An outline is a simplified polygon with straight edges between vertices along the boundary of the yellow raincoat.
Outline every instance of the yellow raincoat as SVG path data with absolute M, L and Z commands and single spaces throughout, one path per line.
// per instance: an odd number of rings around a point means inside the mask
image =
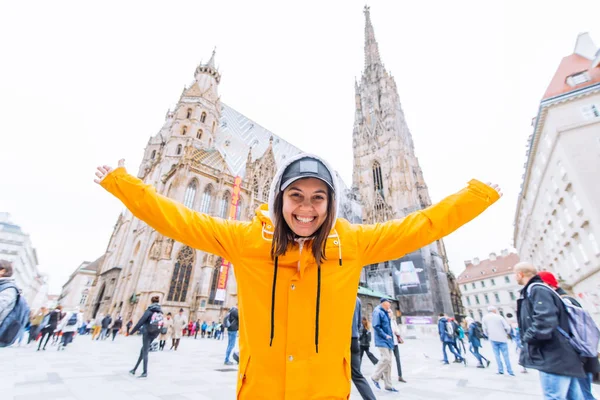
M 240 326 L 240 361 L 237 386 L 237 399 L 305 400 L 310 399 L 349 399 L 351 387 L 350 348 L 351 325 L 360 273 L 365 265 L 399 258 L 449 234 L 478 215 L 500 197 L 494 189 L 476 180 L 470 181 L 468 187 L 427 209 L 413 213 L 403 219 L 372 225 L 356 225 L 338 217 L 326 245 L 326 260 L 321 266 L 319 312 L 317 305 L 318 269 L 309 245 L 290 247 L 285 255 L 279 257 L 276 278 L 274 283 L 274 263 L 270 255 L 273 228 L 266 205 L 258 209 L 254 220 L 246 222 L 225 220 L 194 211 L 156 192 L 153 187 L 126 173 L 125 168 L 116 168 L 100 184 L 122 201 L 132 213 L 162 234 L 194 248 L 221 256 L 233 263 L 238 287 Z

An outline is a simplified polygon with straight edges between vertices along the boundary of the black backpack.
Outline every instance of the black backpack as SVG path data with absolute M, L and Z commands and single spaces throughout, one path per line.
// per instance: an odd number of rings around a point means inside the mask
M 14 284 L 8 284 L 1 290 L 17 290 L 17 295 L 16 302 L 14 307 L 8 314 L 0 326 L 0 347 L 6 347 L 12 345 L 29 320 L 30 309 L 24 297 L 22 297 L 21 293 Z
M 473 331 L 476 338 L 481 339 L 485 338 L 485 336 L 483 333 L 482 327 L 480 322 L 474 322 L 474 329 Z

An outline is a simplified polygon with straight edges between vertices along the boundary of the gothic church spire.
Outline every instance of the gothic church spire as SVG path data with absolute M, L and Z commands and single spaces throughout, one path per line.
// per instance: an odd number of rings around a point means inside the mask
M 375 38 L 374 30 L 371 22 L 370 13 L 370 7 L 366 5 L 364 9 L 365 19 L 365 43 L 364 47 L 365 53 L 365 70 L 370 66 L 377 65 L 381 64 L 380 56 L 377 42 Z

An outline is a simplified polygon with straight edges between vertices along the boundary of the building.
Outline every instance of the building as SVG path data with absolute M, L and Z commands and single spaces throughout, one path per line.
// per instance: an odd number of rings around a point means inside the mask
M 21 227 L 12 222 L 9 213 L 0 212 L 0 259 L 6 260 L 12 263 L 14 272 L 13 273 L 17 286 L 21 289 L 26 300 L 32 310 L 36 310 L 45 305 L 46 296 L 48 292 L 47 277 L 39 272 L 38 267 L 38 260 L 36 251 L 32 244 L 29 235 L 22 231 Z
M 498 308 L 500 314 L 512 322 L 516 322 L 516 301 L 519 297 L 522 286 L 518 285 L 515 279 L 513 268 L 519 261 L 519 255 L 503 249 L 499 257 L 494 253 L 490 253 L 489 258 L 485 260 L 474 259 L 465 261 L 465 270 L 458 276 L 457 281 L 461 287 L 462 297 L 462 302 L 465 306 L 467 315 L 480 322 L 490 306 L 494 306 Z
M 60 294 L 57 300 L 58 304 L 62 306 L 64 310 L 71 311 L 81 310 L 85 311 L 90 290 L 91 287 L 96 277 L 98 266 L 101 265 L 104 260 L 104 256 L 103 256 L 93 262 L 84 261 L 81 265 L 79 265 L 71 275 L 68 280 L 63 286 Z
M 588 34 L 584 33 L 578 36 L 573 54 L 563 58 L 541 101 L 532 134 L 528 139 L 526 164 L 515 216 L 514 245 L 522 260 L 531 262 L 540 269 L 546 269 L 555 273 L 564 288 L 573 292 L 596 320 L 600 322 L 600 211 L 600 188 L 597 184 L 600 167 L 600 52 Z
M 353 135 L 353 187 L 362 202 L 363 223 L 375 223 L 403 217 L 410 213 L 431 206 L 431 201 L 422 171 L 415 153 L 412 136 L 403 113 L 394 77 L 389 74 L 382 63 L 370 16 L 370 8 L 365 6 L 365 65 L 360 82 L 355 82 L 355 117 Z M 449 270 L 444 244 L 440 240 L 400 259 L 369 266 L 363 272 L 363 282 L 369 287 L 398 299 L 403 316 L 435 316 L 441 312 L 460 315 L 464 313 L 461 302 L 460 293 L 453 275 Z

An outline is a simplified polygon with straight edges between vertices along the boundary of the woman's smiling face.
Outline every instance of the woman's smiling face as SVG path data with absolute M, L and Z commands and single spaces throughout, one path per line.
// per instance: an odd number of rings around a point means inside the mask
M 284 190 L 283 197 L 283 206 L 282 211 L 284 219 L 292 231 L 297 235 L 303 237 L 310 237 L 319 229 L 325 220 L 327 215 L 328 197 L 328 187 L 322 180 L 314 178 L 304 178 L 296 181 L 291 184 Z

